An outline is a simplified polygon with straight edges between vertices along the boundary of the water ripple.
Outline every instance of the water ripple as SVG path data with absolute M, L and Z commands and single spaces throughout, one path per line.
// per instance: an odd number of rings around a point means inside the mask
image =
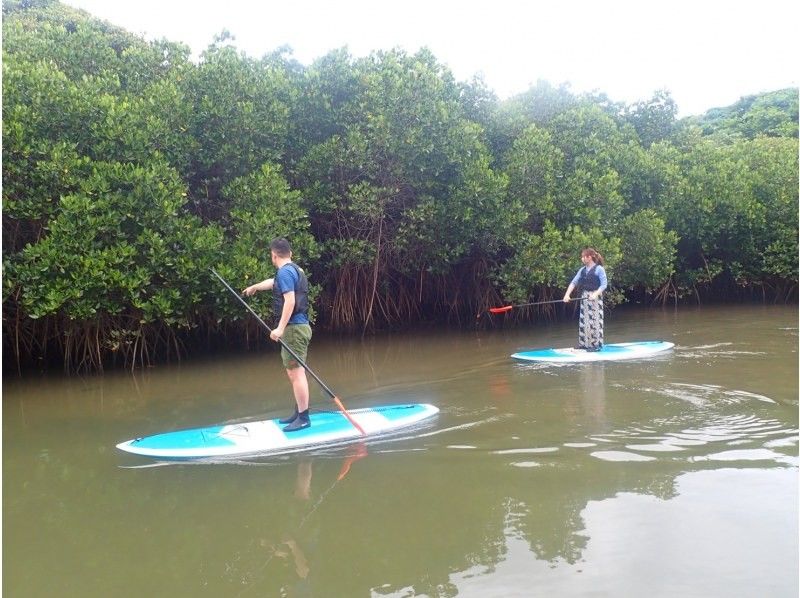
M 627 429 L 616 429 L 607 433 L 593 435 L 588 439 L 604 448 L 590 453 L 592 457 L 613 461 L 668 459 L 684 459 L 690 462 L 705 461 L 771 461 L 777 464 L 797 466 L 796 450 L 798 443 L 798 430 L 773 419 L 767 419 L 752 415 L 737 414 L 716 416 L 700 425 L 688 425 L 685 418 L 660 420 L 653 426 L 633 426 Z
M 694 360 L 712 357 L 733 358 L 737 358 L 743 356 L 766 355 L 767 353 L 763 351 L 751 351 L 732 349 L 726 348 L 735 345 L 731 342 L 723 342 L 721 343 L 693 346 L 682 346 L 679 354 L 682 359 L 690 359 Z
M 722 386 L 711 384 L 691 384 L 674 382 L 658 387 L 642 387 L 637 390 L 661 395 L 685 401 L 699 407 L 705 406 L 711 403 L 718 404 L 740 404 L 754 400 L 765 403 L 776 404 L 776 401 L 767 396 L 737 389 L 727 389 Z
M 726 462 L 737 461 L 769 461 L 788 464 L 796 467 L 798 463 L 797 457 L 787 455 L 763 448 L 765 449 L 734 450 L 724 451 L 707 455 L 694 457 L 689 460 L 694 461 L 722 461 Z
M 492 452 L 495 454 L 524 454 L 547 453 L 553 453 L 559 451 L 558 447 L 541 447 L 539 448 L 528 448 L 512 449 L 496 450 Z
M 655 461 L 656 457 L 647 456 L 632 452 L 615 450 L 617 451 L 607 450 L 609 451 L 596 451 L 591 453 L 591 456 L 602 460 L 616 462 L 638 462 Z

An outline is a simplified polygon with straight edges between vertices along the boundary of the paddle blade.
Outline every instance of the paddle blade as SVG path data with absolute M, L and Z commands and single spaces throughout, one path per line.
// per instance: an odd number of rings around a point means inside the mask
M 489 308 L 489 312 L 494 314 L 498 314 L 507 312 L 511 310 L 512 310 L 513 306 L 510 305 L 508 306 L 492 308 Z
M 333 400 L 347 420 L 359 431 L 362 436 L 366 436 L 367 434 L 363 429 L 351 416 L 347 411 L 344 406 L 341 402 L 339 398 L 334 395 Z

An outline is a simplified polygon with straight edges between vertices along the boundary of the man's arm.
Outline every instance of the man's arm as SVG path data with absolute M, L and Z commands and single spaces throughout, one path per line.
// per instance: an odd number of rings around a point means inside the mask
M 264 280 L 260 282 L 249 286 L 243 291 L 243 295 L 248 297 L 253 295 L 257 292 L 262 291 L 268 291 L 273 289 L 274 283 L 274 278 L 270 278 Z

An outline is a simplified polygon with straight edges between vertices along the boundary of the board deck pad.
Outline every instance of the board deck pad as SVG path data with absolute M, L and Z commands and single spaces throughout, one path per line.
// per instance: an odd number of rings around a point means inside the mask
M 116 445 L 122 451 L 157 459 L 194 459 L 228 457 L 262 454 L 277 454 L 301 451 L 365 438 L 340 411 L 311 412 L 311 427 L 292 432 L 285 432 L 277 419 L 230 424 L 175 431 L 130 440 Z M 349 415 L 364 429 L 367 439 L 417 424 L 437 414 L 440 409 L 430 404 L 405 404 L 348 410 Z
M 668 351 L 674 347 L 674 343 L 662 341 L 639 341 L 604 345 L 600 350 L 592 352 L 581 349 L 567 348 L 555 349 L 551 348 L 528 350 L 512 354 L 511 357 L 518 360 L 559 363 L 572 363 L 621 360 L 647 358 Z

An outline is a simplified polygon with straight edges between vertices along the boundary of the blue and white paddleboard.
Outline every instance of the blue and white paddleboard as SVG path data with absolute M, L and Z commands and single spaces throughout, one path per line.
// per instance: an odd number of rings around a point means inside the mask
M 674 343 L 662 341 L 643 341 L 612 344 L 606 344 L 598 351 L 591 352 L 581 349 L 568 348 L 556 349 L 538 349 L 514 353 L 511 357 L 518 360 L 544 362 L 570 363 L 623 360 L 645 358 L 668 351 L 674 347 Z
M 148 457 L 168 460 L 237 457 L 253 454 L 275 454 L 295 452 L 361 439 L 362 435 L 340 411 L 311 412 L 311 427 L 293 432 L 283 432 L 283 424 L 278 423 L 277 419 L 232 424 L 176 431 L 139 438 L 117 444 L 120 450 Z M 440 409 L 430 404 L 406 404 L 347 410 L 351 417 L 362 427 L 368 438 L 417 424 L 437 414 Z

